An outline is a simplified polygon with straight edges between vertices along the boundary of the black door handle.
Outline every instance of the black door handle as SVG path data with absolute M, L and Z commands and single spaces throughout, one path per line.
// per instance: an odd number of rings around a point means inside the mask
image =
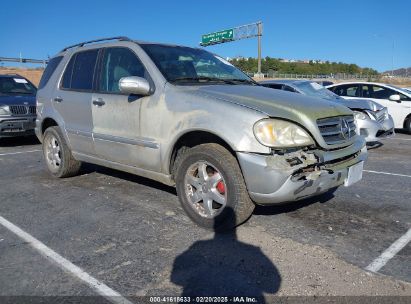
M 93 100 L 93 105 L 95 105 L 99 107 L 105 105 L 105 103 L 103 99 L 99 98 L 97 100 Z
M 63 101 L 63 98 L 62 98 L 58 96 L 59 97 L 55 97 L 54 100 L 54 101 L 59 103 Z

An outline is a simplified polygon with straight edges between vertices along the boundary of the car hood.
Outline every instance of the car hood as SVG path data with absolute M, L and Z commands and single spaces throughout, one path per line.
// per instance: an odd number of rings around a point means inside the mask
M 339 116 L 353 115 L 352 111 L 345 106 L 334 102 L 293 93 L 259 86 L 243 85 L 208 85 L 204 86 L 192 86 L 186 87 L 180 86 L 180 88 L 188 94 L 196 96 L 189 97 L 192 99 L 204 98 L 205 99 L 212 99 L 239 105 L 262 113 L 273 118 L 281 118 L 287 120 L 293 121 L 303 126 L 324 146 L 326 146 L 319 131 L 317 124 L 317 119 Z
M 0 95 L 0 105 L 36 105 L 36 99 L 34 95 L 8 95 L 4 96 Z
M 376 111 L 380 110 L 384 107 L 383 106 L 376 102 L 372 100 L 362 99 L 352 99 L 336 98 L 336 99 L 332 101 L 339 103 L 340 103 L 349 108 L 355 110 L 353 109 L 367 110 Z
M 201 95 L 205 97 L 217 99 L 237 104 L 262 112 L 271 117 L 276 117 L 288 119 L 295 117 L 306 118 L 315 120 L 320 118 L 352 114 L 346 107 L 326 100 L 305 96 L 298 94 L 267 88 L 261 86 L 239 85 L 216 85 L 212 86 L 200 86 L 195 89 L 193 93 Z

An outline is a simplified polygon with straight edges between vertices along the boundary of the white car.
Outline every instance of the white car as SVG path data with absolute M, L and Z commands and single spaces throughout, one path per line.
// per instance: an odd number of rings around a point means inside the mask
M 348 99 L 366 99 L 375 101 L 386 107 L 393 118 L 395 128 L 404 128 L 411 134 L 411 92 L 391 85 L 371 82 L 346 82 L 327 86 L 328 89 L 338 95 Z

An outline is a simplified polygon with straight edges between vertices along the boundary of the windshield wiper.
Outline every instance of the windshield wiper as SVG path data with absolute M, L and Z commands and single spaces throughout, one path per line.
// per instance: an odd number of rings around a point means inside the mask
M 235 83 L 237 82 L 250 84 L 255 85 L 261 85 L 259 84 L 253 80 L 245 79 L 226 79 L 224 80 L 229 81 Z
M 208 77 L 203 76 L 199 77 L 180 77 L 170 80 L 172 82 L 186 81 L 188 82 L 192 81 L 199 82 L 220 82 L 232 84 L 231 80 L 229 80 L 218 78 Z

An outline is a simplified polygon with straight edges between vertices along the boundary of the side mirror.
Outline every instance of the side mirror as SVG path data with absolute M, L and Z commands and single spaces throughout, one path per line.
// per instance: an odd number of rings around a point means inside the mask
M 119 87 L 121 92 L 127 94 L 143 95 L 144 96 L 150 95 L 150 86 L 149 82 L 145 79 L 141 77 L 134 76 L 130 76 L 128 77 L 124 77 L 119 80 Z
M 394 94 L 390 96 L 389 99 L 390 101 L 401 102 L 401 99 L 399 94 Z

